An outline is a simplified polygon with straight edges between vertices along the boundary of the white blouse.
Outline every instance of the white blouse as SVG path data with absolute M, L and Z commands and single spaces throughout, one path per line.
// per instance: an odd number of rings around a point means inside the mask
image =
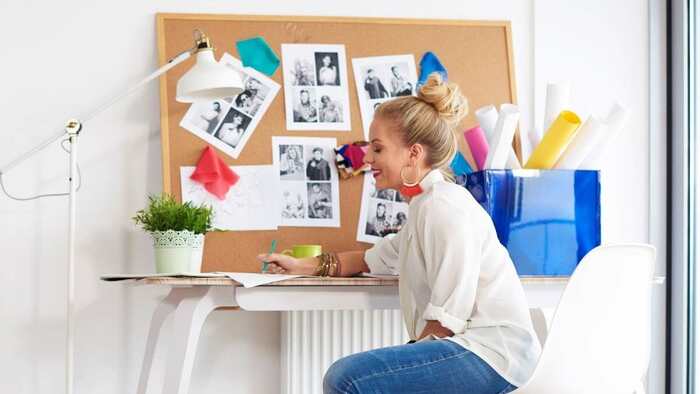
M 400 274 L 399 289 L 402 313 L 410 338 L 415 339 L 421 334 L 428 320 L 436 320 L 456 334 L 449 339 L 474 353 L 487 363 L 511 384 L 521 387 L 533 373 L 541 348 L 533 327 L 523 288 L 507 251 L 500 243 L 490 217 L 465 188 L 446 181 L 438 169 L 427 174 L 419 184 L 424 192 L 410 200 L 408 221 L 394 237 L 383 239 L 365 253 L 364 259 L 373 274 Z

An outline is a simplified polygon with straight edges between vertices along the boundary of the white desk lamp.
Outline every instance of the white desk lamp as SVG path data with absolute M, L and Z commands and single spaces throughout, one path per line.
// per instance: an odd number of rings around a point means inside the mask
M 216 62 L 209 38 L 198 29 L 194 33 L 195 42 L 193 47 L 184 51 L 130 89 L 103 104 L 80 120 L 74 119 L 69 120 L 61 131 L 0 168 L 0 188 L 10 199 L 25 201 L 46 197 L 69 195 L 69 252 L 67 272 L 67 316 L 65 381 L 67 394 L 71 394 L 73 390 L 74 302 L 75 233 L 76 229 L 76 193 L 79 187 L 80 176 L 77 164 L 78 137 L 85 124 L 120 100 L 189 58 L 192 54 L 196 54 L 196 62 L 192 68 L 179 79 L 177 86 L 176 101 L 188 103 L 203 100 L 212 100 L 235 96 L 243 90 L 243 84 L 240 75 L 236 71 Z M 69 143 L 68 151 L 69 155 L 69 193 L 46 194 L 25 198 L 14 197 L 7 192 L 2 181 L 3 174 L 59 139 L 63 139 Z

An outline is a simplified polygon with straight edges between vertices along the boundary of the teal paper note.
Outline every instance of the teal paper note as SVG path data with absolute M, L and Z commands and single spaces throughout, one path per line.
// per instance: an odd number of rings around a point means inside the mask
M 243 65 L 246 67 L 251 67 L 268 76 L 272 76 L 279 66 L 280 62 L 279 58 L 266 42 L 263 37 L 258 36 L 253 38 L 237 41 L 236 46 Z

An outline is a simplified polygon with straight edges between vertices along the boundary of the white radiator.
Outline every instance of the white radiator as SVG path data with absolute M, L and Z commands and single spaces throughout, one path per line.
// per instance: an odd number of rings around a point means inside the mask
M 283 312 L 281 324 L 281 382 L 283 394 L 321 394 L 323 374 L 335 360 L 351 354 L 367 350 L 406 343 L 408 339 L 401 314 L 399 310 L 354 310 L 352 311 L 305 311 Z

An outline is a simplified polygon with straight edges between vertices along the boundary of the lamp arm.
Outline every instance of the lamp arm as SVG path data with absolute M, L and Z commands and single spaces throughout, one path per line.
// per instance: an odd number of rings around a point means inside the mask
M 141 81 L 126 91 L 116 96 L 86 115 L 83 119 L 83 123 L 88 122 L 120 100 L 134 92 L 154 79 L 160 76 L 190 57 L 196 48 L 191 48 L 181 53 L 172 59 L 166 64 L 147 76 Z M 70 120 L 65 127 L 37 145 L 9 162 L 0 168 L 0 175 L 4 174 L 8 171 L 54 142 L 66 136 L 67 129 L 71 127 L 76 127 L 76 121 L 79 129 L 82 128 L 80 121 Z

